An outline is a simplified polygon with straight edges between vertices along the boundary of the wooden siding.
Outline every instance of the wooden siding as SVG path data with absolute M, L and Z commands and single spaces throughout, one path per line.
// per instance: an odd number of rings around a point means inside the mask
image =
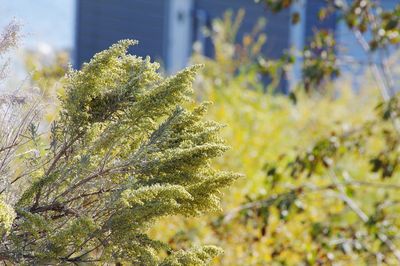
M 272 58 L 279 58 L 289 46 L 289 33 L 290 15 L 289 10 L 286 10 L 277 14 L 273 14 L 265 9 L 262 5 L 256 4 L 250 0 L 198 0 L 195 5 L 195 9 L 203 10 L 207 15 L 207 19 L 211 20 L 215 18 L 222 17 L 225 11 L 229 9 L 237 12 L 240 8 L 244 8 L 246 13 L 242 24 L 238 34 L 238 40 L 241 40 L 244 34 L 250 32 L 257 23 L 258 19 L 263 18 L 267 19 L 267 25 L 264 32 L 267 34 L 267 41 L 263 51 L 266 56 Z
M 165 58 L 165 46 L 167 35 L 166 30 L 167 28 L 168 0 L 115 0 L 111 1 L 107 0 L 77 0 L 77 7 L 76 57 L 75 62 L 76 67 L 80 67 L 83 62 L 87 62 L 94 54 L 109 47 L 112 44 L 122 39 L 134 39 L 139 40 L 139 45 L 132 48 L 134 54 L 141 56 L 152 55 L 153 59 L 161 60 Z
M 83 62 L 87 61 L 97 52 L 105 49 L 118 40 L 128 38 L 138 39 L 141 43 L 133 49 L 134 53 L 143 56 L 149 54 L 155 59 L 166 62 L 168 37 L 167 31 L 169 0 L 77 0 L 77 21 L 75 65 L 79 67 Z M 265 31 L 268 37 L 268 41 L 264 48 L 264 52 L 268 57 L 277 58 L 282 55 L 283 51 L 289 47 L 289 23 L 290 15 L 288 10 L 277 14 L 272 14 L 266 11 L 263 7 L 248 0 L 196 0 L 195 9 L 205 11 L 210 24 L 213 18 L 221 17 L 228 8 L 235 11 L 244 6 L 246 14 L 237 38 L 242 39 L 244 33 L 251 31 L 259 18 L 263 17 L 267 19 L 267 26 Z

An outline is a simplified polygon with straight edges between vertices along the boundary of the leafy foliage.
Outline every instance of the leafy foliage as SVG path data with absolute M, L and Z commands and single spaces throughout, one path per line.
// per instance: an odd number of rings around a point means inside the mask
M 324 94 L 313 94 L 316 84 L 311 85 L 310 94 L 295 90 L 291 98 L 277 94 L 265 93 L 264 86 L 259 76 L 259 63 L 257 55 L 237 61 L 237 55 L 245 47 L 250 51 L 253 44 L 257 43 L 257 37 L 233 43 L 227 38 L 215 36 L 213 41 L 222 42 L 214 46 L 231 48 L 217 50 L 215 60 L 196 54 L 193 59 L 195 63 L 205 63 L 205 67 L 195 84 L 197 98 L 214 101 L 214 107 L 208 115 L 212 118 L 230 125 L 229 130 L 224 131 L 225 137 L 232 148 L 223 159 L 217 161 L 217 167 L 232 169 L 245 174 L 246 178 L 239 181 L 224 199 L 225 213 L 216 219 L 211 216 L 208 221 L 187 219 L 159 222 L 152 233 L 178 247 L 210 239 L 221 246 L 225 251 L 224 255 L 216 259 L 216 265 L 373 265 L 394 265 L 398 263 L 398 248 L 400 244 L 398 236 L 398 183 L 399 179 L 397 130 L 393 119 L 398 116 L 398 96 L 387 102 L 380 103 L 379 91 L 369 71 L 363 75 L 363 90 L 356 95 L 345 76 L 335 80 L 334 84 L 326 82 L 322 85 L 337 88 L 331 94 L 323 86 Z M 167 228 L 180 228 L 176 233 L 165 233 Z M 224 34 L 223 28 L 219 33 Z
M 383 72 L 384 74 L 375 73 L 377 79 L 388 74 L 386 63 L 387 60 L 386 55 L 390 53 L 397 48 L 400 41 L 400 4 L 395 5 L 393 9 L 384 9 L 379 1 L 369 0 L 356 0 L 352 1 L 340 0 L 328 0 L 323 7 L 319 10 L 318 17 L 321 22 L 333 16 L 335 20 L 342 21 L 354 35 L 360 45 L 360 50 L 364 51 L 369 59 L 368 62 L 359 62 L 357 63 L 374 65 L 378 72 Z M 312 89 L 321 91 L 325 86 L 326 81 L 339 75 L 339 62 L 343 62 L 338 58 L 335 50 L 336 46 L 333 32 L 328 29 L 321 28 L 315 31 L 312 39 L 306 41 L 304 51 L 297 51 L 298 57 L 303 58 L 302 74 L 303 78 L 299 85 L 303 86 L 308 92 Z M 256 3 L 261 3 L 274 13 L 289 9 L 294 5 L 299 5 L 301 1 L 295 0 L 255 0 Z M 292 24 L 298 23 L 301 19 L 299 12 L 292 12 Z M 389 91 L 392 97 L 394 93 L 393 85 L 386 85 L 385 90 Z M 280 61 L 285 62 L 289 55 L 285 55 Z M 290 56 L 294 59 L 287 63 L 292 63 L 296 57 Z M 372 62 L 374 57 L 379 63 Z M 348 64 L 348 60 L 344 60 L 343 64 Z
M 81 72 L 70 71 L 61 94 L 61 110 L 49 134 L 43 134 L 35 123 L 23 123 L 23 134 L 17 134 L 23 141 L 14 152 L 0 176 L 6 180 L 0 206 L 0 228 L 4 241 L 0 246 L 2 260 L 28 264 L 85 263 L 129 263 L 143 265 L 203 265 L 213 260 L 218 265 L 393 265 L 399 262 L 399 185 L 398 136 L 399 96 L 380 104 L 376 84 L 368 71 L 363 77 L 363 90 L 356 95 L 344 77 L 328 83 L 329 77 L 336 74 L 337 59 L 334 54 L 334 41 L 328 32 L 320 32 L 302 54 L 311 53 L 303 68 L 310 92 L 295 91 L 288 97 L 271 93 L 294 58 L 288 55 L 277 61 L 264 58 L 259 54 L 266 37 L 260 33 L 261 23 L 238 44 L 234 43 L 243 12 L 234 19 L 230 12 L 221 20 L 215 21 L 209 33 L 214 43 L 216 55 L 213 60 L 195 52 L 192 62 L 206 65 L 194 83 L 196 99 L 215 102 L 213 108 L 206 114 L 206 106 L 187 101 L 197 67 L 187 69 L 166 80 L 156 72 L 157 64 L 124 54 L 130 42 L 122 42 L 95 57 Z M 225 212 L 218 217 L 212 216 L 199 219 L 192 216 L 219 209 L 220 192 L 237 176 L 218 169 L 228 169 L 246 174 L 225 195 L 222 202 Z M 268 1 L 276 12 L 289 7 L 297 1 Z M 220 126 L 214 120 L 230 125 L 221 131 L 231 148 L 223 158 L 217 156 L 226 150 L 226 144 L 219 136 Z M 363 15 L 350 27 L 361 33 Z M 213 246 L 197 247 L 204 242 L 221 246 L 225 255 L 216 257 L 222 250 Z M 266 90 L 262 75 L 268 75 L 273 81 Z M 60 74 L 57 69 L 40 72 L 51 76 Z M 320 11 L 321 19 L 329 15 L 332 9 Z M 382 15 L 388 24 L 394 13 L 388 11 L 391 15 Z M 331 95 L 327 86 L 337 88 Z M 354 5 L 364 5 L 363 1 L 353 1 Z M 314 94 L 316 88 L 324 93 Z M 320 60 L 326 51 L 326 60 Z
M 16 133 L 16 137 L 22 141 L 8 149 L 7 143 L 1 143 L 0 156 L 8 156 L 11 149 L 21 155 L 9 157 L 9 172 L 0 175 L 3 181 L 0 209 L 2 240 L 0 247 L 0 258 L 4 261 L 27 264 L 93 263 L 125 262 L 143 265 L 202 265 L 220 253 L 220 249 L 210 246 L 174 251 L 166 244 L 152 239 L 145 233 L 159 217 L 175 215 L 193 216 L 220 209 L 220 189 L 229 185 L 238 175 L 213 169 L 210 161 L 228 149 L 218 134 L 221 126 L 215 122 L 203 119 L 207 103 L 188 109 L 192 83 L 199 66 L 190 67 L 169 78 L 163 78 L 157 71 L 159 65 L 142 58 L 126 54 L 128 47 L 136 42 L 125 40 L 98 54 L 79 71 L 69 70 L 63 83 L 64 91 L 60 96 L 61 106 L 59 114 L 53 123 L 49 133 L 41 133 L 35 121 L 30 119 L 25 127 Z
M 391 10 L 384 10 L 378 1 L 370 0 L 356 0 L 352 1 L 340 0 L 327 0 L 326 3 L 326 7 L 323 7 L 319 12 L 319 17 L 322 21 L 331 15 L 336 13 L 340 18 L 344 20 L 347 26 L 351 29 L 363 34 L 370 32 L 371 36 L 368 41 L 371 48 L 373 50 L 391 45 L 398 44 L 400 41 L 400 26 L 400 14 L 399 16 L 400 5 L 398 4 Z M 300 1 L 297 0 L 254 0 L 258 3 L 262 3 L 270 10 L 274 12 L 279 12 L 290 7 Z M 299 18 L 292 20 L 296 24 L 300 19 L 298 12 L 293 15 Z
M 332 77 L 338 76 L 340 72 L 337 62 L 337 58 L 335 54 L 335 48 L 336 42 L 332 33 L 321 29 L 320 31 L 316 32 L 310 44 L 303 50 L 303 59 L 302 72 L 303 78 L 302 82 L 306 91 L 310 92 L 313 88 L 314 90 L 323 88 L 326 83 L 330 81 Z

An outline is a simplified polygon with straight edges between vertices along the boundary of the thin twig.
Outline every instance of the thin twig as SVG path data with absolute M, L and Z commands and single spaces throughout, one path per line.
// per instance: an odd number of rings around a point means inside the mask
M 364 224 L 368 223 L 369 222 L 369 218 L 367 214 L 358 206 L 356 202 L 346 195 L 345 188 L 342 184 L 338 182 L 338 179 L 334 171 L 331 168 L 330 173 L 331 178 L 337 185 L 338 190 L 339 188 L 338 196 L 360 219 Z M 399 263 L 400 263 L 400 252 L 394 244 L 384 233 L 378 232 L 378 234 L 377 235 L 381 242 L 385 244 L 393 254 L 396 258 Z

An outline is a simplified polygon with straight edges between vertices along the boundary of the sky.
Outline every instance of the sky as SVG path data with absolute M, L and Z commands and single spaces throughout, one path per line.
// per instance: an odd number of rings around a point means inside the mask
M 52 47 L 56 49 L 73 48 L 74 32 L 75 0 L 0 0 L 0 30 L 11 21 L 10 20 L 15 19 L 22 24 L 23 39 L 21 44 L 23 48 L 36 49 L 46 49 L 46 47 Z
M 75 12 L 75 0 L 0 0 L 0 34 L 4 27 L 13 19 L 17 20 L 22 26 L 22 37 L 19 44 L 19 49 L 13 51 L 4 58 L 0 58 L 0 63 L 8 58 L 12 59 L 9 66 L 9 72 L 14 74 L 9 76 L 6 83 L 0 81 L 0 93 L 4 88 L 11 87 L 17 87 L 21 85 L 21 81 L 26 79 L 28 75 L 25 68 L 24 55 L 24 50 L 35 50 L 44 55 L 52 55 L 54 51 L 64 49 L 72 50 L 74 42 Z

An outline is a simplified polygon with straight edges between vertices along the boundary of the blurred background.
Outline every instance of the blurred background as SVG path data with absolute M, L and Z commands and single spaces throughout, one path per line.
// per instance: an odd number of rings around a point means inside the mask
M 194 219 L 174 217 L 160 221 L 150 234 L 176 248 L 184 248 L 194 243 L 216 244 L 225 250 L 224 255 L 216 259 L 215 265 L 398 265 L 400 261 L 400 197 L 399 188 L 400 174 L 399 123 L 400 105 L 396 93 L 399 87 L 400 4 L 398 0 L 326 0 L 112 0 L 0 0 L 0 27 L 4 27 L 14 19 L 21 25 L 20 48 L 12 53 L 8 81 L 0 84 L 0 88 L 17 87 L 24 79 L 27 85 L 39 88 L 48 106 L 43 120 L 49 122 L 57 115 L 57 94 L 63 89 L 59 81 L 66 72 L 69 63 L 77 70 L 94 55 L 122 39 L 135 39 L 140 42 L 129 51 L 133 54 L 150 57 L 161 63 L 161 73 L 172 74 L 190 64 L 200 63 L 206 65 L 193 84 L 196 101 L 213 101 L 208 117 L 228 126 L 222 132 L 231 149 L 214 163 L 217 168 L 243 173 L 245 177 L 238 181 L 223 198 L 223 210 L 219 213 Z
M 161 62 L 166 72 L 173 73 L 187 65 L 194 47 L 203 54 L 212 58 L 215 54 L 211 37 L 207 32 L 212 28 L 212 21 L 222 17 L 227 10 L 235 12 L 241 9 L 245 12 L 234 41 L 243 40 L 244 35 L 251 33 L 257 23 L 263 20 L 265 25 L 258 30 L 268 36 L 268 45 L 264 45 L 261 51 L 264 58 L 277 59 L 291 50 L 298 59 L 293 65 L 291 79 L 284 78 L 279 86 L 280 91 L 287 92 L 301 79 L 301 58 L 299 54 L 311 41 L 316 31 L 326 30 L 335 36 L 335 54 L 339 60 L 340 69 L 357 74 L 362 73 L 367 62 L 368 56 L 352 32 L 340 18 L 340 14 L 333 14 L 320 20 L 321 10 L 328 7 L 328 3 L 320 0 L 305 0 L 293 1 L 293 5 L 277 13 L 250 0 L 220 0 L 216 1 L 198 0 L 156 0 L 152 1 L 136 0 L 119 0 L 115 2 L 103 0 L 61 0 L 57 1 L 43 0 L 34 2 L 27 0 L 8 1 L 0 0 L 1 8 L 0 26 L 5 27 L 13 18 L 22 25 L 23 38 L 21 47 L 25 50 L 32 51 L 49 56 L 60 51 L 66 51 L 74 67 L 79 68 L 83 62 L 87 62 L 95 53 L 105 49 L 119 40 L 128 38 L 139 40 L 140 44 L 133 49 L 134 53 L 141 56 L 149 55 L 154 59 Z M 381 8 L 388 10 L 394 9 L 398 0 L 380 0 L 379 4 Z M 301 17 L 297 23 L 292 23 L 294 17 Z
M 24 37 L 22 41 L 21 46 L 27 49 L 47 50 L 52 49 L 64 49 L 71 50 L 74 46 L 74 40 L 75 10 L 76 4 L 74 0 L 62 0 L 56 1 L 46 0 L 42 0 L 35 2 L 27 0 L 20 0 L 14 1 L 0 0 L 1 10 L 0 25 L 3 29 L 13 18 L 22 24 Z

